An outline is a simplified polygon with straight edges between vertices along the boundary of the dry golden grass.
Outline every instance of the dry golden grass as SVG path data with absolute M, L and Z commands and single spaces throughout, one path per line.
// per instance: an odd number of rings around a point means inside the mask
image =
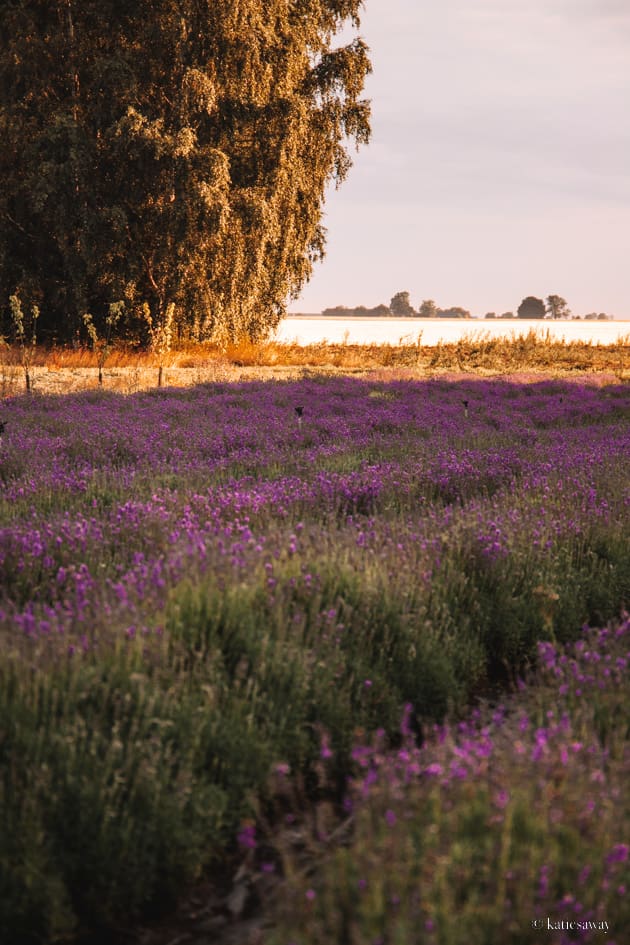
M 615 345 L 602 345 L 579 341 L 565 342 L 530 332 L 514 338 L 498 338 L 480 333 L 468 335 L 456 342 L 441 343 L 436 346 L 376 344 L 322 343 L 303 346 L 270 342 L 256 345 L 245 342 L 222 350 L 212 346 L 192 346 L 174 354 L 180 367 L 186 366 L 189 360 L 197 366 L 200 360 L 219 359 L 236 366 L 269 367 L 287 366 L 313 368 L 339 368 L 352 371 L 371 370 L 378 368 L 411 368 L 428 374 L 438 370 L 448 370 L 499 373 L 521 370 L 608 372 L 625 375 L 630 371 L 630 335 Z
M 270 342 L 257 344 L 243 342 L 223 348 L 212 344 L 185 344 L 175 347 L 164 360 L 164 384 L 180 386 L 210 381 L 230 381 L 251 378 L 301 377 L 305 372 L 364 374 L 377 372 L 389 377 L 423 377 L 447 373 L 480 375 L 551 374 L 562 377 L 587 374 L 609 375 L 611 380 L 630 381 L 630 335 L 614 345 L 559 341 L 531 332 L 515 338 L 494 338 L 489 335 L 474 334 L 451 343 L 441 343 L 436 346 L 376 344 L 321 343 L 303 346 Z M 30 372 L 35 390 L 43 393 L 60 392 L 98 386 L 98 355 L 88 348 L 60 347 L 40 348 L 32 352 Z M 104 365 L 104 387 L 129 393 L 157 385 L 158 359 L 152 352 L 121 343 L 113 348 Z M 0 351 L 0 397 L 19 392 L 25 386 L 19 348 L 4 346 Z

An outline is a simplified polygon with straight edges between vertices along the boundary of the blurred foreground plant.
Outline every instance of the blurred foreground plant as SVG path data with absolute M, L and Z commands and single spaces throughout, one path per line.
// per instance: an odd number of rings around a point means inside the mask
M 401 726 L 402 747 L 387 751 L 383 731 L 369 744 L 358 744 L 354 750 L 355 772 L 345 806 L 353 819 L 352 834 L 308 869 L 291 871 L 279 901 L 276 926 L 265 945 L 313 945 L 349 942 L 358 945 L 425 943 L 429 945 L 483 945 L 492 941 L 539 945 L 543 928 L 546 941 L 559 945 L 597 941 L 607 932 L 606 941 L 620 945 L 630 924 L 630 906 L 626 892 L 630 881 L 630 796 L 626 788 L 630 777 L 630 715 L 627 692 L 630 658 L 630 619 L 618 626 L 586 631 L 578 643 L 562 649 L 546 642 L 539 645 L 540 669 L 527 686 L 503 705 L 478 710 L 457 726 L 434 726 L 420 748 L 409 733 L 408 710 Z M 287 849 L 277 855 L 286 862 Z

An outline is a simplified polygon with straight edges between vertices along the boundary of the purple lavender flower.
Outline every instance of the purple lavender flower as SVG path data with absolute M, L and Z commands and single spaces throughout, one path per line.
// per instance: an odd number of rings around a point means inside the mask
M 244 848 L 253 850 L 257 848 L 256 831 L 255 825 L 248 823 L 242 824 L 242 826 L 237 836 L 237 840 L 240 846 Z

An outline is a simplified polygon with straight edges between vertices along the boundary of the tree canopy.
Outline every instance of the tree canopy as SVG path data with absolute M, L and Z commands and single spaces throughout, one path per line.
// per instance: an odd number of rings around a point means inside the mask
M 566 319 L 570 317 L 571 312 L 565 299 L 558 295 L 552 294 L 547 297 L 546 302 L 546 310 L 550 318 L 555 319 Z
M 175 308 L 177 329 L 198 338 L 262 337 L 281 320 L 287 300 L 296 297 L 326 247 L 321 208 L 330 182 L 342 183 L 351 165 L 349 146 L 369 141 L 369 105 L 361 96 L 370 65 L 366 46 L 359 38 L 336 47 L 336 35 L 348 24 L 359 25 L 360 0 L 137 0 L 133 5 L 119 0 L 3 0 L 0 10 L 0 176 L 0 297 L 2 306 L 14 292 L 41 306 L 41 325 L 68 339 L 82 324 L 86 311 L 103 324 L 111 303 L 124 302 L 127 314 L 137 317 L 147 303 L 156 324 Z
M 431 299 L 427 299 L 422 301 L 418 311 L 419 316 L 423 318 L 432 318 L 437 316 L 438 309 L 434 300 Z
M 452 307 L 445 309 L 438 308 L 436 313 L 438 317 L 447 318 L 471 318 L 471 312 L 460 306 L 452 306 Z
M 410 294 L 406 291 L 398 291 L 392 298 L 390 302 L 389 308 L 392 315 L 406 317 L 416 314 L 410 302 Z
M 524 319 L 540 319 L 544 318 L 546 313 L 545 304 L 543 300 L 532 296 L 528 296 L 522 300 L 517 310 L 517 317 Z

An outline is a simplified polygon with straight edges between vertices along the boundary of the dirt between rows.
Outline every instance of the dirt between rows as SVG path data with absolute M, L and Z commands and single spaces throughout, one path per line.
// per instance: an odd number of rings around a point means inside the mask
M 296 365 L 253 366 L 218 362 L 211 362 L 202 366 L 165 368 L 162 377 L 162 387 L 186 387 L 209 383 L 231 383 L 247 381 L 296 380 L 311 376 L 344 376 L 362 377 L 375 381 L 439 378 L 446 381 L 459 381 L 481 379 L 509 380 L 514 383 L 531 383 L 552 379 L 569 380 L 601 386 L 623 382 L 619 375 L 610 372 L 525 371 L 506 374 L 500 372 L 485 370 L 466 372 L 438 369 L 428 371 L 422 368 L 379 367 L 351 368 L 326 365 L 312 367 Z M 98 388 L 98 369 L 94 367 L 61 368 L 35 366 L 30 368 L 31 393 L 42 395 L 57 395 Z M 108 367 L 103 370 L 103 389 L 128 395 L 158 387 L 158 368 L 137 367 Z M 26 389 L 23 370 L 15 366 L 0 365 L 0 399 L 25 393 Z

